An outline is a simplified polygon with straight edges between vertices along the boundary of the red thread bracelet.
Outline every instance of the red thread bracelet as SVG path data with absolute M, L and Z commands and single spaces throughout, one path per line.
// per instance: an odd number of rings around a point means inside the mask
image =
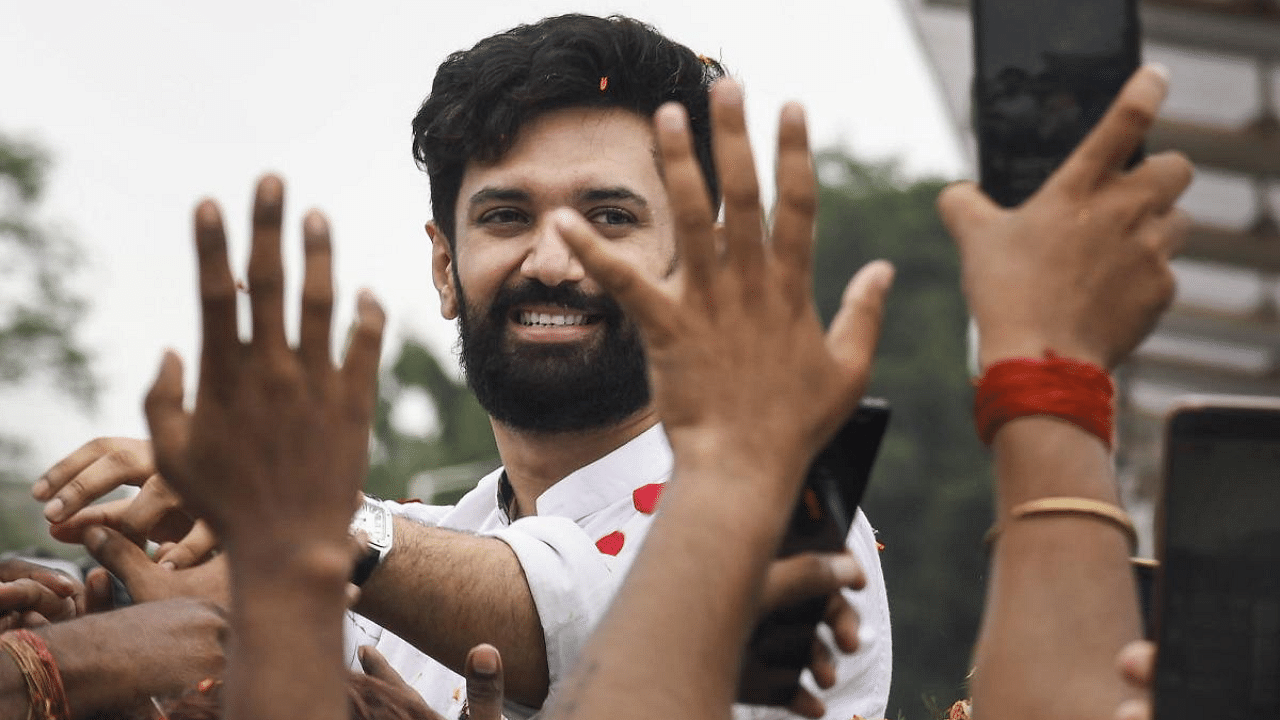
M 10 654 L 22 674 L 28 689 L 30 709 L 28 717 L 40 720 L 69 720 L 70 714 L 61 676 L 55 660 L 42 639 L 30 631 L 23 629 L 11 631 L 0 636 L 0 647 Z
M 997 431 L 1007 422 L 1019 417 L 1041 415 L 1057 417 L 1072 423 L 1098 437 L 1110 448 L 1113 442 L 1114 386 L 1108 373 L 1099 365 L 1063 358 L 1047 350 L 1043 359 L 1021 358 L 1001 361 L 991 365 L 976 383 L 974 414 L 978 435 L 984 444 L 990 445 Z

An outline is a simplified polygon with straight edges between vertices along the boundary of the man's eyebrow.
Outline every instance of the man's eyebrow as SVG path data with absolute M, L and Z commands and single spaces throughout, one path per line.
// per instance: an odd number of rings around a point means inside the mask
M 649 204 L 644 197 L 625 187 L 615 186 L 616 187 L 596 188 L 589 189 L 578 193 L 579 200 L 583 202 L 622 201 L 629 201 L 639 205 L 644 208 L 648 208 Z
M 517 188 L 491 186 L 483 188 L 469 197 L 468 202 L 469 208 L 474 208 L 482 204 L 495 201 L 504 202 L 526 203 L 530 201 L 529 193 Z

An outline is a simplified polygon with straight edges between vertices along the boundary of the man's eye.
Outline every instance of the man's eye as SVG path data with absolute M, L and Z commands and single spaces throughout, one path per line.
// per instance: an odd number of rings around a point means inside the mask
M 478 222 L 482 224 L 512 224 L 523 223 L 526 221 L 525 216 L 522 212 L 511 208 L 496 208 L 485 212 L 478 217 Z
M 633 224 L 637 221 L 631 213 L 619 208 L 601 208 L 588 215 L 590 222 L 607 225 L 618 225 Z

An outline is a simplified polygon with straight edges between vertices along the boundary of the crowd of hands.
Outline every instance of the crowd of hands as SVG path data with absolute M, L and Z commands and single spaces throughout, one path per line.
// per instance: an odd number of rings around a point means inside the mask
M 221 678 L 224 718 L 340 718 L 349 714 L 340 622 L 356 591 L 347 581 L 360 544 L 348 532 L 366 469 L 385 315 L 371 293 L 362 290 L 342 363 L 331 359 L 331 235 L 324 215 L 312 210 L 303 217 L 304 277 L 296 347 L 286 339 L 281 244 L 284 185 L 268 175 L 256 187 L 247 277 L 252 339 L 244 343 L 237 328 L 238 289 L 218 205 L 204 200 L 194 211 L 203 335 L 194 403 L 185 401 L 182 359 L 166 352 L 145 403 L 151 442 L 110 439 L 89 443 L 53 467 L 34 486 L 57 539 L 80 543 L 127 587 L 136 604 L 112 611 L 112 580 L 101 567 L 79 581 L 21 560 L 0 562 L 0 628 L 33 627 L 59 659 L 75 717 L 91 717 L 186 693 L 204 678 Z M 665 105 L 654 118 L 660 161 L 677 225 L 678 271 L 658 280 L 629 265 L 573 210 L 560 211 L 554 222 L 585 268 L 642 328 L 656 405 L 675 455 L 676 469 L 658 517 L 621 591 L 569 676 L 544 708 L 543 717 L 728 717 L 745 643 L 765 604 L 765 579 L 811 458 L 854 409 L 868 383 L 892 266 L 872 261 L 852 278 L 830 328 L 824 330 L 813 305 L 811 281 L 817 190 L 802 108 L 783 108 L 778 132 L 775 210 L 764 213 L 737 82 L 723 79 L 712 89 L 714 148 L 725 199 L 722 226 L 704 189 L 682 107 Z M 1173 204 L 1191 180 L 1191 165 L 1178 153 L 1153 154 L 1131 170 L 1124 165 L 1152 123 L 1168 86 L 1163 72 L 1149 67 L 1137 71 L 1100 124 L 1042 189 L 1018 209 L 998 208 L 973 183 L 956 183 L 942 193 L 937 206 L 959 249 L 965 297 L 979 329 L 979 365 L 1052 351 L 1111 369 L 1142 340 L 1173 296 L 1170 260 L 1189 225 Z M 1136 718 L 1150 715 L 1145 697 L 1154 651 L 1141 641 L 1125 543 L 1102 523 L 1062 518 L 1009 525 L 994 546 L 988 602 L 974 660 L 973 705 L 985 717 Z M 1056 419 L 1029 417 L 1006 424 L 992 444 L 997 512 L 1046 494 L 1116 499 L 1108 448 L 1094 436 Z M 495 720 L 501 715 L 502 665 L 494 648 L 482 644 L 466 662 L 471 718 Z M 417 717 L 438 718 L 370 647 L 359 654 L 365 670 Z M 803 580 L 817 596 L 861 581 L 850 563 L 814 563 Z M 122 482 L 142 486 L 134 499 L 93 503 Z M 0 696 L 0 709 L 23 713 L 20 693 Z

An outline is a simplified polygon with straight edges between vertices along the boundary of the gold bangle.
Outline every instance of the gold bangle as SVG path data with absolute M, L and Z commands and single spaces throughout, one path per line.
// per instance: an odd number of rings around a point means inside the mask
M 1114 504 L 1092 499 L 1077 497 L 1045 497 L 1021 503 L 1010 510 L 1008 519 L 1003 523 L 997 523 L 988 530 L 984 538 L 987 545 L 991 545 L 1001 532 L 1003 524 L 1035 516 L 1050 515 L 1071 515 L 1082 516 L 1101 520 L 1119 529 L 1126 537 L 1129 543 L 1131 554 L 1136 553 L 1138 538 L 1136 529 L 1128 513 Z

